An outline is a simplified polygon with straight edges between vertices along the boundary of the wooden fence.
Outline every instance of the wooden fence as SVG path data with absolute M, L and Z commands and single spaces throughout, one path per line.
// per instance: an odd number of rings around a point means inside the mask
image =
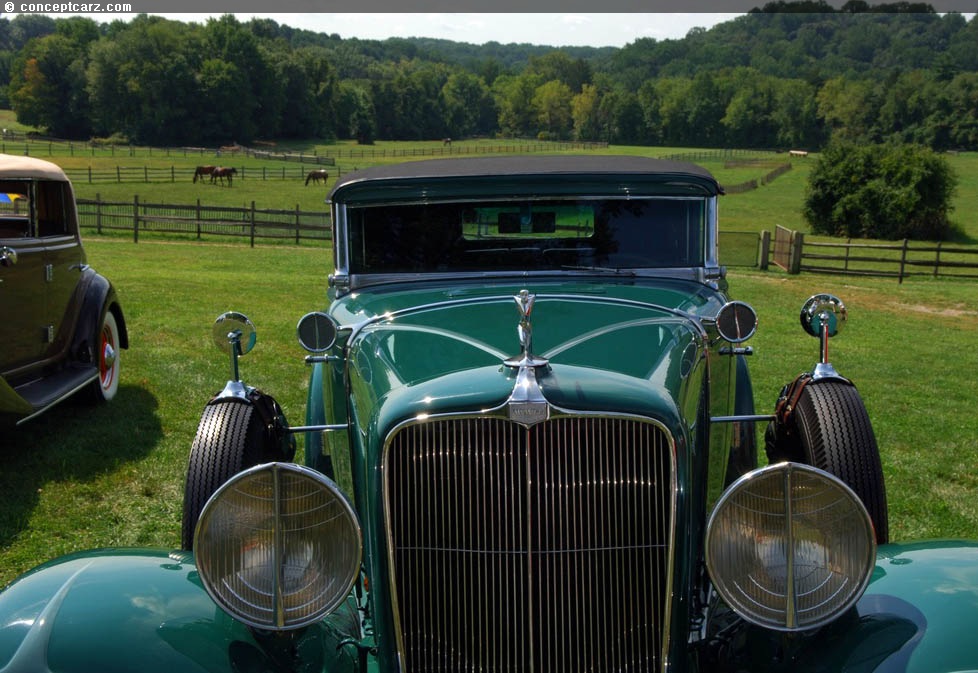
M 608 148 L 608 142 L 556 141 L 539 141 L 523 139 L 502 139 L 486 142 L 481 140 L 429 141 L 425 144 L 403 148 L 366 145 L 347 146 L 343 145 L 331 146 L 312 152 L 277 151 L 267 144 L 257 147 L 234 145 L 223 147 L 156 147 L 116 144 L 104 142 L 80 142 L 22 134 L 4 130 L 0 135 L 0 153 L 42 156 L 139 157 L 202 157 L 204 163 L 231 163 L 236 156 L 246 156 L 264 160 L 333 165 L 337 159 L 378 159 L 397 158 L 404 159 L 430 157 L 494 154 L 523 154 L 565 151 L 587 151 Z
M 195 168 L 185 167 L 128 167 L 118 166 L 113 168 L 101 169 L 87 168 L 65 169 L 65 173 L 73 183 L 136 183 L 193 182 Z M 236 172 L 234 176 L 234 181 L 249 180 L 302 180 L 306 178 L 309 169 L 301 166 L 282 166 L 278 167 L 235 167 Z M 332 177 L 338 176 L 339 170 L 332 170 Z M 210 181 L 210 175 L 199 178 L 204 181 Z
M 853 242 L 852 240 L 820 242 L 806 241 L 804 234 L 778 226 L 775 231 L 773 243 L 769 232 L 763 232 L 761 239 L 760 268 L 766 268 L 769 260 L 790 273 L 805 272 L 895 278 L 902 283 L 904 278 L 915 276 L 973 279 L 978 278 L 978 246 L 967 246 L 937 242 L 901 241 L 890 243 Z
M 331 241 L 331 215 L 325 211 L 302 211 L 297 205 L 294 210 L 282 209 L 256 209 L 254 202 L 248 207 L 204 206 L 200 202 L 190 205 L 141 203 L 137 195 L 131 202 L 113 202 L 85 199 L 77 199 L 80 226 L 100 234 L 116 231 L 130 232 L 135 243 L 142 235 L 151 234 L 185 235 L 197 239 L 208 237 L 228 237 L 248 240 L 253 248 L 257 239 L 266 239 L 299 244 L 304 240 L 318 242 Z

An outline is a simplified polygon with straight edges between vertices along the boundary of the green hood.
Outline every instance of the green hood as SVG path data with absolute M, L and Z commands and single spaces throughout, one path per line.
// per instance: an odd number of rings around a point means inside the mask
M 691 282 L 662 280 L 651 284 L 537 284 L 529 289 L 537 297 L 531 314 L 532 354 L 549 361 L 535 372 L 541 391 L 551 406 L 568 411 L 629 413 L 657 418 L 676 430 L 679 426 L 690 373 L 702 360 L 706 341 L 698 317 L 713 317 L 722 303 L 722 296 Z M 415 290 L 362 293 L 341 299 L 330 309 L 343 324 L 357 324 L 348 343 L 350 382 L 359 418 L 383 437 L 398 422 L 423 414 L 484 412 L 502 406 L 513 392 L 518 368 L 503 363 L 522 352 L 518 332 L 520 315 L 514 298 L 523 287 L 511 286 L 464 286 L 451 291 Z

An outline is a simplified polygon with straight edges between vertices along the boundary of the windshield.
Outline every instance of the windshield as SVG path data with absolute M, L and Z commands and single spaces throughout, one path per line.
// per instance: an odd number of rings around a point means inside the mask
M 350 242 L 350 272 L 359 273 L 490 271 L 590 268 L 638 269 L 694 267 L 704 264 L 704 243 L 708 208 L 705 198 L 656 198 L 626 199 L 533 200 L 404 204 L 350 208 L 347 214 Z

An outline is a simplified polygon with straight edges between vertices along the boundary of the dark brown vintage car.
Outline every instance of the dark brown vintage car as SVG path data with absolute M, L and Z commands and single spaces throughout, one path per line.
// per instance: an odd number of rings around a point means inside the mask
M 0 356 L 0 425 L 8 426 L 28 420 L 75 393 L 83 393 L 94 401 L 110 400 L 119 388 L 119 349 L 128 347 L 128 335 L 121 307 L 112 284 L 88 265 L 80 237 L 73 189 L 64 172 L 55 164 L 34 158 L 0 155 Z

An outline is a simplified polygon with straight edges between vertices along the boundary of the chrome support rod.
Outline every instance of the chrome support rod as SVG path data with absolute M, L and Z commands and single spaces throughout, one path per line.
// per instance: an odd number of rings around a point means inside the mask
M 719 416 L 711 417 L 711 422 L 716 423 L 741 422 L 751 422 L 772 421 L 777 417 L 773 414 L 761 414 L 759 415 L 747 415 Z

